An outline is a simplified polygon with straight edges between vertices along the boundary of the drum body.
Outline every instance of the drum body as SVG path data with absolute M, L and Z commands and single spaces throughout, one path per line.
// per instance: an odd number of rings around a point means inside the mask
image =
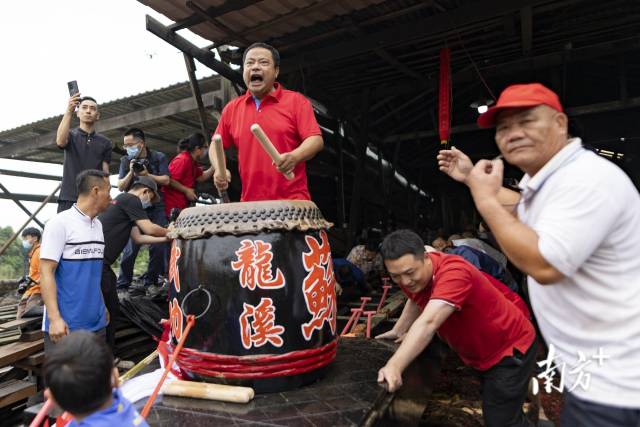
M 326 230 L 329 226 L 313 203 L 302 201 L 236 203 L 186 209 L 181 214 L 172 231 L 173 241 L 170 260 L 169 295 L 171 326 L 171 344 L 176 345 L 186 325 L 186 314 L 198 316 L 177 362 L 184 376 L 190 379 L 252 386 L 258 391 L 274 391 L 298 387 L 320 377 L 335 355 L 336 343 L 336 307 L 335 284 L 329 244 Z

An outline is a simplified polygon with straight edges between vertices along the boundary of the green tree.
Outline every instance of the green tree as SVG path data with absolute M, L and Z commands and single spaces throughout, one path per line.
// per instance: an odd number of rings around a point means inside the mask
M 0 257 L 0 279 L 17 279 L 23 276 L 24 272 L 25 259 L 24 256 L 20 238 L 18 237 L 6 250 Z M 0 228 L 0 246 L 10 239 L 14 232 L 11 226 Z

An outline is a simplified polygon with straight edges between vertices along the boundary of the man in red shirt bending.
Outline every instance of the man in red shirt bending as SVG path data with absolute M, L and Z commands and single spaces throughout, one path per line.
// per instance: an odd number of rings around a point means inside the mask
M 486 276 L 459 256 L 435 252 L 425 253 L 424 244 L 418 235 L 408 230 L 398 230 L 388 235 L 382 243 L 381 252 L 390 276 L 406 295 L 408 299 L 401 316 L 391 331 L 375 337 L 379 339 L 402 339 L 402 344 L 378 374 L 378 381 L 392 393 L 402 385 L 402 373 L 412 360 L 424 350 L 436 333 L 455 351 L 465 364 L 478 371 L 481 381 L 484 425 L 488 427 L 534 426 L 525 416 L 522 409 L 535 363 L 536 349 L 536 335 L 533 327 L 522 309 L 504 295 L 505 289 L 495 286 Z
M 248 90 L 244 95 L 238 97 L 225 106 L 215 132 L 221 136 L 225 148 L 235 146 L 238 151 L 239 170 L 242 186 L 241 201 L 249 201 L 291 199 L 309 200 L 305 162 L 315 156 L 324 147 L 320 129 L 314 115 L 311 103 L 300 93 L 284 89 L 281 84 L 275 82 L 279 72 L 280 57 L 276 49 L 266 43 L 254 43 L 246 49 L 243 58 L 243 78 Z M 249 129 L 253 123 L 259 124 L 281 155 L 281 161 L 274 165 L 271 159 Z M 223 171 L 214 175 L 215 186 L 220 190 L 226 190 L 229 185 Z M 212 143 L 209 154 L 213 165 L 214 151 Z M 284 175 L 291 172 L 296 176 L 288 181 Z

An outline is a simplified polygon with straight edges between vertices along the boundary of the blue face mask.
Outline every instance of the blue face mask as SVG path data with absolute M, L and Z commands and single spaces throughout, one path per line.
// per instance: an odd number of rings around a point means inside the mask
M 127 147 L 126 149 L 128 157 L 131 159 L 135 158 L 138 154 L 139 154 L 140 150 L 138 146 L 133 146 L 135 147 Z
M 32 243 L 26 240 L 23 240 L 22 242 L 22 246 L 24 250 L 29 251 L 32 247 L 33 246 Z

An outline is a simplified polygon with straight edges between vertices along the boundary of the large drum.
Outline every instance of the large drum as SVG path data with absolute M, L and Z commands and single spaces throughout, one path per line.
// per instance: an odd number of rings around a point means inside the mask
M 173 239 L 169 271 L 169 303 L 171 326 L 169 352 L 176 345 L 186 326 L 186 314 L 194 314 L 197 319 L 177 360 L 181 373 L 189 379 L 253 386 L 257 391 L 275 391 L 298 387 L 319 378 L 335 357 L 337 341 L 335 281 L 327 230 L 330 226 L 314 203 L 307 201 L 267 201 L 263 202 L 234 203 L 184 209 L 169 234 Z

